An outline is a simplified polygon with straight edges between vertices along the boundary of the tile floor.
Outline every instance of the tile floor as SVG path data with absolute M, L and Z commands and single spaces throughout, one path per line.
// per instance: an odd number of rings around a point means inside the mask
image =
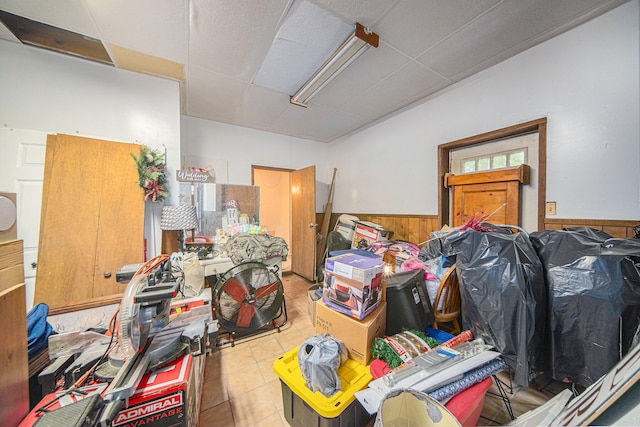
M 275 330 L 238 340 L 233 347 L 229 344 L 217 348 L 206 360 L 199 427 L 217 426 L 232 427 L 264 426 L 272 427 L 289 426 L 284 417 L 280 380 L 273 370 L 273 362 L 278 357 L 302 343 L 307 338 L 315 333 L 307 308 L 307 290 L 313 284 L 294 274 L 284 274 L 283 281 L 288 320 L 279 333 Z M 514 388 L 508 392 L 513 412 L 515 417 L 539 406 L 560 390 L 546 384 L 545 387 L 524 389 Z M 498 391 L 494 383 L 486 398 L 480 423 L 484 425 L 505 425 L 511 420 L 502 400 L 496 396 Z M 509 381 L 508 375 L 501 373 L 501 377 L 505 382 Z

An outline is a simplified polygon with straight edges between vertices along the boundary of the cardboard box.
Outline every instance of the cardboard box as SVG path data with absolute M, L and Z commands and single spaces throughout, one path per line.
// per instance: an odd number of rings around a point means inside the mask
M 348 253 L 326 259 L 323 292 L 323 301 L 328 305 L 336 310 L 361 320 L 376 308 L 382 301 L 382 284 L 383 260 L 379 257 L 371 257 Z
M 0 292 L 8 289 L 17 284 L 24 283 L 23 241 L 21 240 L 12 240 L 14 241 L 0 242 Z
M 358 320 L 336 311 L 319 300 L 316 304 L 316 333 L 327 333 L 340 340 L 345 344 L 350 358 L 360 364 L 367 365 L 371 358 L 371 345 L 375 337 L 384 337 L 385 333 L 386 317 L 386 303 L 382 303 L 368 316 L 363 320 Z
M 357 221 L 356 223 L 351 247 L 363 249 L 371 245 L 373 242 L 381 240 L 388 240 L 391 231 L 385 229 L 381 226 L 370 222 L 362 221 Z

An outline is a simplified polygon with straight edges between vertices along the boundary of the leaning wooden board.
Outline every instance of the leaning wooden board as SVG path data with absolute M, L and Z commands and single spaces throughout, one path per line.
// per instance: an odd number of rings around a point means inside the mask
M 0 383 L 0 425 L 10 427 L 16 426 L 29 413 L 28 366 L 26 316 L 25 293 L 25 287 L 22 282 L 0 292 L 0 344 Z

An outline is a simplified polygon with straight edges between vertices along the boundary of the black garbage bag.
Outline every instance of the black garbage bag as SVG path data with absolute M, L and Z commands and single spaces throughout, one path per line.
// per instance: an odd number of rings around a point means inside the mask
M 581 229 L 566 230 L 551 230 L 533 233 L 530 237 L 544 266 L 549 293 L 549 315 L 551 367 L 552 378 L 559 381 L 572 382 L 588 387 L 609 371 L 629 350 L 638 340 L 638 330 L 640 326 L 640 240 L 609 238 L 599 230 Z
M 514 372 L 514 381 L 521 386 L 528 386 L 531 379 L 548 370 L 548 355 L 546 343 L 546 333 L 547 293 L 542 265 L 526 233 L 483 232 L 467 229 L 447 237 L 457 255 L 456 266 L 460 283 L 463 329 L 471 330 L 475 338 L 481 337 L 503 355 L 505 362 Z

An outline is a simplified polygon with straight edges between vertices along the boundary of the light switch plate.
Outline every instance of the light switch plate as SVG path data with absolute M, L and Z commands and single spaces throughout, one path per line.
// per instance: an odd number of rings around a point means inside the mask
M 557 214 L 556 213 L 556 202 L 546 202 L 546 214 L 553 215 Z

